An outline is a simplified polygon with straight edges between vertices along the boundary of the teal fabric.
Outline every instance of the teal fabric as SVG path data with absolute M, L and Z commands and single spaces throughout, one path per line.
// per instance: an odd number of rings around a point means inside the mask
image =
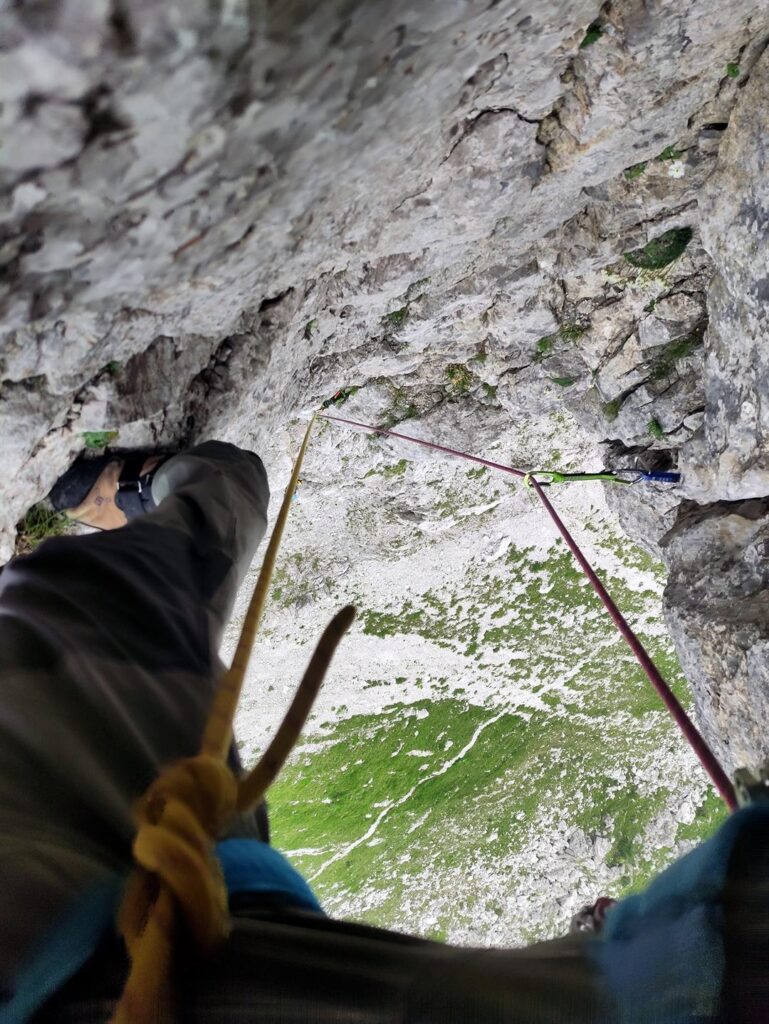
M 114 919 L 122 888 L 122 881 L 115 877 L 113 882 L 89 893 L 75 905 L 55 929 L 45 939 L 37 954 L 19 976 L 13 996 L 9 1002 L 0 1007 L 0 1024 L 22 1024 L 84 964 L 96 948 L 101 937 Z
M 617 1001 L 619 1022 L 626 1024 L 688 1024 L 709 1020 L 717 1015 L 724 970 L 724 954 L 722 936 L 722 898 L 730 857 L 738 835 L 748 822 L 762 822 L 769 828 L 769 806 L 756 804 L 732 815 L 714 836 L 663 872 L 645 891 L 620 902 L 609 910 L 602 935 L 590 944 L 591 955 L 598 964 L 606 986 Z
M 322 909 L 309 885 L 284 856 L 271 846 L 253 839 L 233 838 L 217 843 L 217 855 L 221 863 L 228 892 L 232 895 L 239 893 L 270 893 L 284 897 L 288 906 L 322 913 Z
M 0 1024 L 24 1024 L 43 1003 L 72 977 L 94 952 L 101 938 L 113 924 L 122 893 L 123 880 L 115 877 L 109 884 L 90 892 L 75 904 L 60 923 L 50 932 L 34 957 L 18 978 L 13 997 L 0 1008 Z M 218 844 L 216 850 L 230 895 L 247 892 L 279 894 L 284 900 L 286 906 L 323 913 L 309 885 L 279 851 L 256 839 L 229 839 Z

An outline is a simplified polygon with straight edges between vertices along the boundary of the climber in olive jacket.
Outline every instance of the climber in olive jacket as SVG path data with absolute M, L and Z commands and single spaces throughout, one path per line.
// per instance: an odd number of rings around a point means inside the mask
M 226 444 L 210 442 L 171 458 L 110 456 L 76 464 L 51 493 L 55 505 L 104 532 L 55 538 L 7 565 L 0 582 L 0 1022 L 67 1021 L 77 1024 L 108 1021 L 126 976 L 126 955 L 114 927 L 114 910 L 131 863 L 132 805 L 165 764 L 196 753 L 220 664 L 217 651 L 237 591 L 265 531 L 269 487 L 259 458 Z M 236 822 L 217 847 L 228 888 L 234 930 L 223 951 L 203 966 L 186 957 L 176 979 L 182 1021 L 365 1022 L 449 1022 L 759 1021 L 769 1002 L 766 986 L 769 820 L 761 807 L 740 811 L 712 841 L 661 876 L 648 892 L 611 908 L 601 934 L 584 931 L 522 950 L 462 949 L 326 917 L 305 882 L 269 844 L 265 808 Z

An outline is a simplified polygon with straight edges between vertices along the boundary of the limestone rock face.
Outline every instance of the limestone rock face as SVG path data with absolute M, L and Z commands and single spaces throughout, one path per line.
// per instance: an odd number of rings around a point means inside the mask
M 769 195 L 766 150 L 762 141 L 769 98 L 769 61 L 765 52 L 738 100 L 719 152 L 718 163 L 699 200 L 702 237 L 717 269 L 708 292 L 709 322 L 705 340 L 705 406 L 703 423 L 681 452 L 685 494 L 709 505 L 683 511 L 675 527 L 663 542 L 671 575 L 665 598 L 667 616 L 682 664 L 694 690 L 700 719 L 714 748 L 731 768 L 746 766 L 757 769 L 768 759 L 767 724 L 769 687 L 764 661 L 769 627 L 766 587 L 769 473 L 766 399 L 769 392 L 769 358 L 765 344 L 769 329 L 767 259 Z
M 769 501 L 765 498 L 688 507 L 664 541 L 670 576 L 665 595 L 666 616 L 677 645 L 682 667 L 693 687 L 698 714 L 707 739 L 729 771 L 739 767 L 759 768 L 769 757 L 769 739 L 766 724 L 769 719 L 769 669 L 766 662 L 769 643 Z
M 654 6 L 630 0 L 599 10 L 594 2 L 552 0 L 523 9 L 519 3 L 431 5 L 343 3 L 252 5 L 74 3 L 11 9 L 2 14 L 3 145 L 0 162 L 3 193 L 2 496 L 4 553 L 10 551 L 14 523 L 80 450 L 86 430 L 120 429 L 119 443 L 178 442 L 213 431 L 256 443 L 276 425 L 354 375 L 354 382 L 419 375 L 419 409 L 438 400 L 445 367 L 481 355 L 468 392 L 489 391 L 507 411 L 565 402 L 592 434 L 677 447 L 691 436 L 704 401 L 701 338 L 710 265 L 699 239 L 697 203 L 739 90 L 750 75 L 769 17 L 757 0 L 737 0 L 727 11 L 689 2 Z M 694 229 L 693 239 L 664 267 L 623 259 L 667 232 Z M 760 118 L 761 104 L 744 102 L 741 118 Z M 735 142 L 729 166 L 738 166 L 744 142 Z M 724 70 L 739 55 L 739 78 Z
M 682 465 L 686 472 L 686 493 L 698 501 L 754 497 L 769 494 L 769 411 L 765 400 L 769 390 L 769 355 L 766 344 L 769 327 L 769 161 L 763 139 L 769 102 L 769 56 L 765 52 L 738 99 L 720 148 L 717 164 L 698 202 L 703 243 L 714 262 L 715 273 L 708 295 L 709 326 L 706 345 L 705 412 L 702 428 L 682 452 Z

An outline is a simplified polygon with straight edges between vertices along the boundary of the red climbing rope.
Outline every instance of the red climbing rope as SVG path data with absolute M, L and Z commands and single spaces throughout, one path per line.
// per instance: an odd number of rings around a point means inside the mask
M 376 427 L 366 424 L 332 415 L 320 413 L 317 417 L 360 428 L 370 432 L 390 436 L 470 461 L 523 478 L 527 475 L 525 471 L 463 452 L 455 449 L 400 433 L 389 429 Z
M 640 640 L 629 625 L 547 497 L 541 484 L 532 476 L 521 470 L 465 453 L 461 451 L 384 428 L 379 428 L 355 421 L 321 413 L 321 418 L 360 428 L 370 432 L 390 436 L 524 478 L 532 486 L 570 550 L 605 607 L 615 625 L 703 766 L 728 808 L 735 811 L 737 803 L 734 787 L 713 753 L 663 678 Z
M 538 481 L 532 477 L 530 482 L 570 550 L 590 582 L 613 621 L 686 739 L 696 754 L 729 809 L 736 810 L 737 802 L 733 786 L 717 759 L 663 678 L 640 640 L 629 625 L 547 497 Z

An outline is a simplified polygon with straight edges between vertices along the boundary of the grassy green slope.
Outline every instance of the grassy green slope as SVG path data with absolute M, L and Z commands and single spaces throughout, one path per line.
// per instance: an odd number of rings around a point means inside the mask
M 685 843 L 709 834 L 723 815 L 718 799 L 707 788 L 657 698 L 560 542 L 546 556 L 512 548 L 498 564 L 472 566 L 459 587 L 439 595 L 428 589 L 398 605 L 362 610 L 363 632 L 383 640 L 398 634 L 416 635 L 464 656 L 470 669 L 494 679 L 494 693 L 478 704 L 449 679 L 429 679 L 432 700 L 384 703 L 382 712 L 324 722 L 295 754 L 271 795 L 275 841 L 309 878 L 329 911 L 439 937 L 492 943 L 500 932 L 524 940 L 549 936 L 562 929 L 577 890 L 594 897 L 608 884 L 614 897 L 641 887 Z M 691 702 L 670 642 L 659 623 L 660 571 L 645 554 L 607 533 L 597 542 L 633 572 L 607 577 L 612 595 L 647 643 L 650 653 L 683 702 Z M 679 793 L 695 793 L 690 813 L 678 814 Z M 388 688 L 389 679 L 370 679 L 366 685 Z

